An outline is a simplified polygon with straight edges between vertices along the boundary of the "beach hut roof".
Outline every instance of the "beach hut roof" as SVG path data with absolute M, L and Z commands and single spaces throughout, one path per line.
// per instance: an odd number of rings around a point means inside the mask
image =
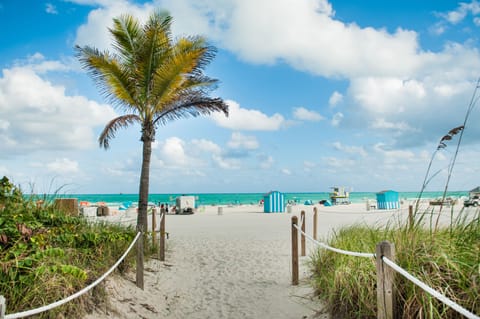
M 267 192 L 269 193 L 264 194 L 264 196 L 267 196 L 274 193 L 282 193 L 279 191 L 273 190 L 271 191 Z
M 396 191 L 390 190 L 384 190 L 377 193 L 380 194 L 391 192 L 398 193 Z

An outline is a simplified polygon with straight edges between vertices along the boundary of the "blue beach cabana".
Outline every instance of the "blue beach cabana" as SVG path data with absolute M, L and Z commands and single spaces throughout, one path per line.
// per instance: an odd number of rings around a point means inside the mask
M 395 191 L 391 190 L 385 190 L 378 193 L 376 193 L 377 204 L 377 208 L 380 209 L 396 209 L 400 208 L 399 195 L 399 193 Z
M 272 191 L 264 195 L 264 213 L 280 212 L 284 212 L 285 210 L 285 205 L 284 194 L 278 191 Z

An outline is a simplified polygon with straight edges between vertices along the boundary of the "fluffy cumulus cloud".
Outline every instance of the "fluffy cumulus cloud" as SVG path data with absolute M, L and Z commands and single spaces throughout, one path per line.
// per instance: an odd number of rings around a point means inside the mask
M 71 160 L 67 158 L 62 158 L 60 159 L 56 159 L 52 162 L 47 164 L 46 167 L 50 172 L 61 175 L 69 174 L 73 174 L 79 172 L 79 165 L 77 161 Z
M 58 14 L 58 12 L 56 8 L 53 4 L 50 3 L 46 3 L 45 8 L 46 6 L 46 12 L 50 14 Z
M 259 143 L 256 138 L 255 136 L 250 136 L 244 135 L 238 132 L 234 132 L 231 137 L 230 141 L 228 142 L 227 146 L 234 149 L 242 149 L 251 150 L 258 149 L 259 147 Z
M 163 142 L 158 144 L 158 153 L 161 160 L 164 165 L 168 167 L 185 167 L 191 165 L 192 158 L 187 155 L 186 143 L 181 139 L 177 137 L 170 137 Z
M 469 3 L 465 2 L 460 2 L 458 7 L 456 9 L 443 14 L 438 14 L 442 17 L 448 22 L 452 24 L 456 24 L 464 20 L 469 13 L 474 16 L 480 14 L 480 3 L 475 0 L 474 0 Z
M 294 108 L 293 117 L 298 120 L 307 121 L 314 121 L 314 122 L 323 120 L 325 118 L 317 112 L 315 111 L 309 110 L 303 107 L 296 107 L 298 108 Z
M 366 157 L 368 155 L 364 147 L 355 146 L 351 146 L 343 145 L 343 144 L 339 142 L 335 142 L 332 144 L 335 149 L 345 153 L 350 154 L 358 155 L 362 157 Z
M 329 99 L 329 106 L 333 108 L 343 101 L 343 95 L 336 91 L 334 92 L 333 92 Z
M 84 149 L 94 147 L 96 143 L 94 128 L 104 124 L 116 114 L 110 106 L 97 103 L 82 96 L 70 95 L 66 94 L 65 87 L 50 82 L 43 73 L 37 72 L 35 68 L 48 63 L 49 67 L 41 67 L 42 70 L 58 70 L 63 71 L 67 66 L 59 65 L 56 69 L 54 64 L 43 60 L 34 65 L 15 66 L 9 69 L 3 69 L 0 80 L 0 139 L 4 151 L 0 156 L 4 156 L 38 150 L 61 150 Z
M 154 169 L 161 168 L 166 168 L 175 170 L 181 175 L 189 175 L 195 172 L 195 175 L 204 175 L 202 170 L 211 167 L 230 170 L 242 168 L 242 162 L 248 154 L 248 151 L 258 148 L 258 143 L 255 138 L 251 136 L 247 136 L 237 133 L 233 133 L 231 138 L 224 149 L 219 145 L 212 141 L 205 139 L 194 139 L 186 141 L 178 137 L 170 137 L 162 141 L 157 141 L 157 146 L 152 156 L 152 166 Z M 228 151 L 231 149 L 235 151 Z
M 233 51 L 246 60 L 257 63 L 274 63 L 278 60 L 285 61 L 299 70 L 306 71 L 325 76 L 355 77 L 370 75 L 408 75 L 416 68 L 425 54 L 419 52 L 417 34 L 413 31 L 398 29 L 393 35 L 382 29 L 364 28 L 353 23 L 347 24 L 335 19 L 334 9 L 327 0 L 271 0 L 259 2 L 255 0 L 229 0 L 225 1 L 213 0 L 196 1 L 192 0 L 159 0 L 139 5 L 135 5 L 122 1 L 96 1 L 100 7 L 89 13 L 88 22 L 78 29 L 76 43 L 93 45 L 103 48 L 109 45 L 110 41 L 107 30 L 112 18 L 126 11 L 144 19 L 155 6 L 169 10 L 175 18 L 174 30 L 178 34 L 204 34 L 224 48 Z
M 219 112 L 214 113 L 211 117 L 217 125 L 230 129 L 240 131 L 244 130 L 253 131 L 274 131 L 280 129 L 285 123 L 283 116 L 277 113 L 270 116 L 267 115 L 258 110 L 241 108 L 239 104 L 230 100 L 225 102 L 229 105 L 229 114 L 228 118 Z

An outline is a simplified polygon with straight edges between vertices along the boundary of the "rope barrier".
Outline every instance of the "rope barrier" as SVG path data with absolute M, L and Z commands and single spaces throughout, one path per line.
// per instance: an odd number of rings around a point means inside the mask
M 301 230 L 301 229 L 298 225 L 294 225 L 294 227 L 298 229 L 301 233 L 311 241 L 324 248 L 341 254 L 359 257 L 374 258 L 375 254 L 371 253 L 367 253 L 357 252 L 348 251 L 332 247 L 324 243 L 318 241 Z
M 55 308 L 64 304 L 82 295 L 88 291 L 93 288 L 106 278 L 111 272 L 113 272 L 128 254 L 138 239 L 141 235 L 141 232 L 138 232 L 136 236 L 128 248 L 125 252 L 115 264 L 104 274 L 100 277 L 94 282 L 88 286 L 74 294 L 64 299 L 58 301 L 51 304 L 47 305 L 34 309 L 13 314 L 9 314 L 5 316 L 5 319 L 12 319 L 21 318 L 34 315 Z
M 387 258 L 388 257 L 383 256 L 382 258 L 383 262 L 410 281 L 418 286 L 422 289 L 430 294 L 437 299 L 466 317 L 470 319 L 480 319 L 480 317 L 472 313 L 459 305 L 450 299 L 422 282 L 418 279 L 413 276 L 395 263 Z
M 469 319 L 480 319 L 480 317 L 474 314 L 456 303 L 447 297 L 435 290 L 430 287 L 416 278 L 392 261 L 387 258 L 386 256 L 382 256 L 382 261 L 394 270 L 399 273 L 412 282 L 437 299 L 464 316 Z M 359 257 L 375 258 L 377 254 L 371 253 L 365 253 L 348 251 L 332 247 L 324 243 L 318 241 L 301 230 L 301 226 L 294 224 L 293 225 L 297 230 L 311 241 L 320 246 L 328 250 L 336 252 L 341 254 Z

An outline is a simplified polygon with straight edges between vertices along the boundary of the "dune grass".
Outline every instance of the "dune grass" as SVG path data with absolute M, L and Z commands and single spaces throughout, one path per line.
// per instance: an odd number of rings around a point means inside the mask
M 45 202 L 41 205 L 37 205 L 37 200 L 33 198 L 25 199 L 15 187 L 7 189 L 0 187 L 0 216 L 0 292 L 7 300 L 7 314 L 33 309 L 62 299 L 82 289 L 94 281 L 113 265 L 124 252 L 136 235 L 136 231 L 132 228 L 101 224 L 90 224 L 80 217 L 69 216 L 55 208 L 51 202 Z M 106 300 L 104 288 L 102 283 L 90 292 L 64 305 L 36 316 L 40 318 L 79 317 L 94 304 Z M 128 269 L 134 260 L 132 252 L 118 269 L 122 272 Z
M 401 267 L 431 287 L 445 295 L 463 307 L 476 314 L 480 314 L 480 227 L 479 210 L 464 209 L 447 226 L 431 228 L 427 213 L 417 214 L 414 225 L 403 222 L 397 222 L 384 226 L 355 225 L 338 230 L 328 241 L 329 245 L 346 250 L 362 252 L 375 252 L 376 245 L 383 240 L 387 240 L 395 244 L 396 257 L 395 262 Z M 375 318 L 377 312 L 375 259 L 346 256 L 320 249 L 313 254 L 311 262 L 313 284 L 318 295 L 325 301 L 329 311 L 337 318 Z M 462 316 L 428 294 L 397 273 L 395 281 L 400 318 L 461 318 Z

